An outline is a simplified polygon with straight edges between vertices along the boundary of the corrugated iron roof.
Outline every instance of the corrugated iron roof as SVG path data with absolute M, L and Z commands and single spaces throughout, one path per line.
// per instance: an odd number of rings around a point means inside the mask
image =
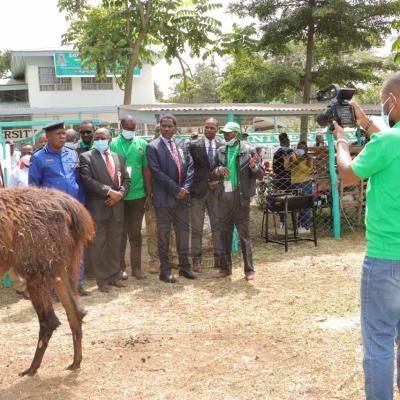
M 266 113 L 270 115 L 274 113 L 283 114 L 309 113 L 314 114 L 323 111 L 326 107 L 328 103 L 300 104 L 281 104 L 259 103 L 220 103 L 198 104 L 159 103 L 154 104 L 141 104 L 123 105 L 118 108 L 121 110 L 128 111 L 161 113 L 165 112 L 178 113 L 220 112 L 225 113 L 255 113 L 259 114 Z M 380 111 L 379 105 L 361 105 L 366 112 L 371 112 L 375 113 Z

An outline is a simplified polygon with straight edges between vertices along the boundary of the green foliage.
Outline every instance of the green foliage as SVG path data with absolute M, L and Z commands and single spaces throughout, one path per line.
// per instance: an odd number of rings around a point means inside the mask
M 163 102 L 164 100 L 164 94 L 161 90 L 159 86 L 155 81 L 154 83 L 154 90 L 155 98 L 157 102 Z
M 180 82 L 174 87 L 173 92 L 169 100 L 170 102 L 183 103 L 217 103 L 221 101 L 217 90 L 221 80 L 220 72 L 216 66 L 212 64 L 209 65 L 202 63 L 196 65 L 193 74 L 187 79 L 187 87 L 185 88 L 183 76 L 180 74 Z
M 11 66 L 11 52 L 10 50 L 6 50 L 4 51 L 0 51 L 0 78 L 4 78 L 9 75 Z
M 128 104 L 131 99 L 129 90 L 133 83 L 132 72 L 135 65 L 143 63 L 153 63 L 163 56 L 170 64 L 175 57 L 180 62 L 186 80 L 185 63 L 181 56 L 188 48 L 191 56 L 199 56 L 204 49 L 211 45 L 220 32 L 220 22 L 210 17 L 208 13 L 221 5 L 205 0 L 174 1 L 170 0 L 103 0 L 100 6 L 90 8 L 84 0 L 59 0 L 59 9 L 67 12 L 68 17 L 71 21 L 70 28 L 63 38 L 63 43 L 74 43 L 76 48 L 80 51 L 85 65 L 97 67 L 97 77 L 102 78 L 108 69 L 118 76 L 122 65 L 122 75 L 116 79 L 121 87 L 126 90 L 124 102 Z

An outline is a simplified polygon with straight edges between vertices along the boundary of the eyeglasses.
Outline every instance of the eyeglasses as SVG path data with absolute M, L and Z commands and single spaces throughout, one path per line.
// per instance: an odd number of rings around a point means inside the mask
M 83 135 L 90 135 L 94 132 L 92 131 L 80 131 L 80 134 Z

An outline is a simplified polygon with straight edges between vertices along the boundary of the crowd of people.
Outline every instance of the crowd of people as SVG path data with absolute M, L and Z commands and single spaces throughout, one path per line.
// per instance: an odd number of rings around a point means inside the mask
M 225 140 L 216 137 L 219 130 L 218 121 L 212 118 L 205 120 L 204 135 L 179 144 L 174 137 L 177 130 L 177 121 L 173 115 L 163 115 L 160 120 L 154 137 L 149 143 L 136 134 L 136 120 L 130 116 L 121 120 L 122 133 L 113 139 L 106 128 L 95 128 L 91 121 L 81 122 L 78 132 L 65 128 L 63 122 L 53 123 L 44 128 L 46 141 L 42 140 L 35 150 L 32 144 L 24 143 L 19 153 L 11 143 L 11 154 L 15 159 L 9 181 L 9 187 L 25 187 L 29 185 L 60 190 L 67 193 L 85 205 L 96 224 L 96 234 L 81 262 L 80 295 L 90 295 L 83 287 L 84 276 L 94 277 L 100 292 L 109 292 L 112 287 L 125 287 L 124 280 L 128 279 L 125 258 L 128 239 L 130 246 L 129 256 L 132 276 L 140 280 L 146 278 L 142 268 L 142 224 L 145 217 L 148 240 L 149 272 L 159 272 L 159 280 L 173 284 L 178 280 L 172 273 L 172 268 L 177 266 L 179 275 L 187 279 L 196 279 L 208 262 L 203 260 L 203 241 L 204 221 L 207 212 L 210 223 L 213 249 L 212 264 L 218 271 L 217 277 L 223 278 L 232 274 L 232 238 L 235 225 L 239 235 L 243 255 L 245 280 L 253 280 L 255 276 L 250 233 L 250 202 L 256 191 L 256 181 L 264 176 L 263 162 L 252 146 L 242 139 L 240 125 L 231 121 L 221 129 Z M 25 293 L 21 280 L 10 271 L 17 292 Z

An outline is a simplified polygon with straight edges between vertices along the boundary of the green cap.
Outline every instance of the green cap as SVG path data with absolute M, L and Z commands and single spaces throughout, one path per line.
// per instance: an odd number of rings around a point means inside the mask
M 239 124 L 235 122 L 229 122 L 220 130 L 223 132 L 228 132 L 226 133 L 233 132 L 241 133 L 241 129 Z

